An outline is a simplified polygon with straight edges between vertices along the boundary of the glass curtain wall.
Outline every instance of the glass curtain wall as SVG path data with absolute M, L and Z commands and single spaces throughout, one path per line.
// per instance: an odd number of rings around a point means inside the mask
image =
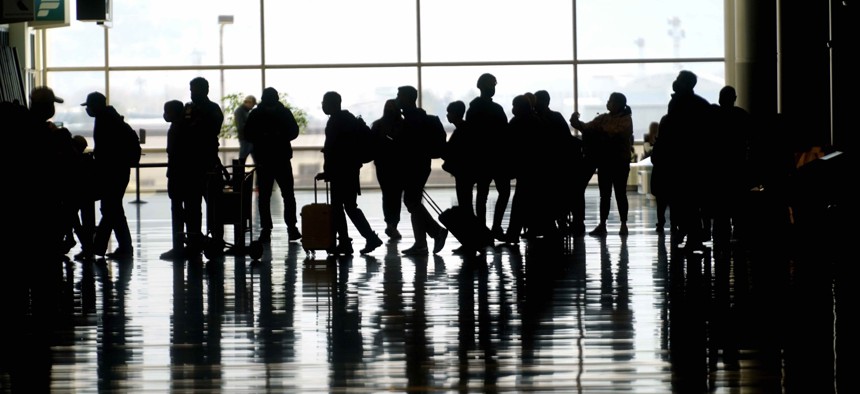
M 321 169 L 322 134 L 327 118 L 319 106 L 324 92 L 335 90 L 343 96 L 343 107 L 370 121 L 381 116 L 384 101 L 395 96 L 398 85 L 413 85 L 419 89 L 421 106 L 444 119 L 446 104 L 457 99 L 467 103 L 479 94 L 475 84 L 480 73 L 491 72 L 499 79 L 495 98 L 509 113 L 514 96 L 543 89 L 551 93 L 551 107 L 566 117 L 578 110 L 586 121 L 603 111 L 610 92 L 624 92 L 633 111 L 634 134 L 640 142 L 650 123 L 664 115 L 674 77 L 680 69 L 690 69 L 699 76 L 698 93 L 713 103 L 725 82 L 724 59 L 724 0 L 537 0 L 526 2 L 515 0 L 325 0 L 303 1 L 264 0 L 239 2 L 223 0 L 137 0 L 113 2 L 113 19 L 107 26 L 74 20 L 69 27 L 44 30 L 44 80 L 67 102 L 58 105 L 55 121 L 62 122 L 73 133 L 91 137 L 92 121 L 79 105 L 90 91 L 101 91 L 135 129 L 146 129 L 145 163 L 165 162 L 166 124 L 161 116 L 164 102 L 175 99 L 189 101 L 188 82 L 197 75 L 209 79 L 211 100 L 220 102 L 223 96 L 259 95 L 264 87 L 276 87 L 293 107 L 302 110 L 308 122 L 296 143 L 295 171 L 298 187 L 312 187 L 312 176 Z M 164 168 L 141 169 L 141 189 L 165 189 Z M 237 155 L 238 143 L 232 138 L 222 139 L 222 160 L 228 162 Z M 430 182 L 452 185 L 454 179 L 437 170 Z M 372 164 L 364 167 L 363 184 L 374 186 Z

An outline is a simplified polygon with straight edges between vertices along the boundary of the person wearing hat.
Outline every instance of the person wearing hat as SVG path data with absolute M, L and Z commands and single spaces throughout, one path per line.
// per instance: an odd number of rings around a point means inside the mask
M 25 183 L 21 190 L 42 190 L 46 184 L 55 190 L 65 191 L 70 189 L 75 153 L 71 134 L 66 128 L 59 128 L 49 120 L 55 116 L 55 104 L 65 102 L 62 98 L 55 95 L 53 90 L 45 85 L 32 89 L 30 96 L 29 118 L 26 123 L 30 129 L 20 137 L 25 140 L 15 146 L 26 147 L 29 156 L 28 161 L 32 163 L 31 173 L 40 175 L 25 178 Z M 23 233 L 30 235 L 38 234 L 40 245 L 36 249 L 50 253 L 52 258 L 64 255 L 68 252 L 70 247 L 64 237 L 71 225 L 67 215 L 69 203 L 66 193 L 27 193 L 22 204 L 14 206 L 27 212 L 32 220 L 25 221 L 33 228 L 25 228 Z M 42 243 L 41 239 L 47 239 L 48 248 Z
M 96 228 L 93 246 L 93 251 L 95 255 L 116 259 L 127 259 L 132 257 L 133 249 L 131 236 L 123 206 L 123 200 L 130 178 L 130 165 L 127 159 L 129 146 L 126 140 L 138 137 L 113 106 L 107 105 L 107 98 L 101 92 L 91 92 L 81 105 L 86 107 L 87 114 L 95 119 L 93 134 L 95 167 L 100 181 L 100 206 L 101 218 Z M 118 246 L 112 253 L 106 253 L 111 234 L 115 235 Z

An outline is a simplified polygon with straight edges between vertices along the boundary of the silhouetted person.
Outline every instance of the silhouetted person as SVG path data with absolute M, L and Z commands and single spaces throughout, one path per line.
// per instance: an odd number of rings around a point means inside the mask
M 482 223 L 486 223 L 486 213 L 490 182 L 494 183 L 498 194 L 493 216 L 491 228 L 494 237 L 499 240 L 506 239 L 502 227 L 502 220 L 510 198 L 512 173 L 510 166 L 512 142 L 507 133 L 508 118 L 501 105 L 493 101 L 497 80 L 492 74 L 486 73 L 478 77 L 477 86 L 481 94 L 470 102 L 465 118 L 468 126 L 476 135 L 477 139 L 483 141 L 482 148 L 474 153 L 474 161 L 477 165 L 478 177 L 475 199 L 475 214 Z
M 193 162 L 195 146 L 193 137 L 185 116 L 185 106 L 180 100 L 170 100 L 163 105 L 163 119 L 170 124 L 167 134 L 167 189 L 171 204 L 172 240 L 172 249 L 162 254 L 160 258 L 165 260 L 182 259 L 188 254 L 185 248 L 186 232 L 193 233 L 200 229 L 200 221 L 189 221 L 195 209 L 199 209 L 202 203 L 202 191 L 205 187 L 205 179 L 199 171 L 195 171 L 197 164 Z
M 271 212 L 271 197 L 275 182 L 277 182 L 284 205 L 284 220 L 287 226 L 289 242 L 301 239 L 301 234 L 297 226 L 296 202 L 294 191 L 294 180 L 291 162 L 293 155 L 291 143 L 299 134 L 299 127 L 291 110 L 280 102 L 277 90 L 272 87 L 264 88 L 259 105 L 250 113 L 245 131 L 246 138 L 254 145 L 254 156 L 259 197 L 258 203 L 261 227 L 260 240 L 270 241 L 273 224 Z
M 239 149 L 239 159 L 244 166 L 247 161 L 247 157 L 253 153 L 253 144 L 247 140 L 245 133 L 245 127 L 250 112 L 257 104 L 257 99 L 252 95 L 247 95 L 241 104 L 234 110 L 233 117 L 234 124 L 237 130 L 237 138 L 240 146 Z
M 649 126 L 649 132 L 646 138 L 646 143 L 651 146 L 645 151 L 645 157 L 651 158 L 652 167 L 649 180 L 650 194 L 655 197 L 657 222 L 655 229 L 657 233 L 663 233 L 666 222 L 666 211 L 668 207 L 668 201 L 666 179 L 661 166 L 654 163 L 660 160 L 660 150 L 657 144 L 659 137 L 659 132 L 662 122 L 662 118 L 660 122 L 651 122 Z M 676 224 L 672 223 L 673 229 Z
M 428 235 L 434 239 L 433 253 L 438 253 L 444 246 L 448 231 L 439 225 L 423 204 L 423 190 L 431 171 L 431 159 L 440 157 L 446 141 L 445 131 L 438 117 L 428 114 L 416 105 L 418 94 L 417 90 L 411 86 L 402 86 L 398 88 L 396 101 L 404 116 L 404 127 L 402 139 L 403 159 L 401 164 L 405 175 L 404 202 L 410 214 L 415 241 L 414 245 L 401 251 L 405 255 L 427 255 L 429 251 L 426 239 Z
M 81 251 L 73 257 L 77 260 L 88 260 L 94 257 L 93 247 L 95 226 L 95 202 L 98 198 L 96 191 L 97 187 L 96 180 L 96 164 L 92 152 L 85 152 L 88 145 L 86 138 L 76 134 L 72 139 L 73 145 L 79 154 L 75 168 L 74 180 L 75 184 L 75 189 L 71 191 L 72 223 L 72 228 L 81 246 Z
M 476 165 L 471 156 L 481 149 L 480 141 L 476 141 L 476 135 L 470 131 L 464 119 L 466 108 L 465 102 L 459 101 L 450 102 L 447 108 L 447 119 L 455 128 L 447 142 L 442 158 L 444 162 L 442 168 L 453 176 L 455 181 L 455 189 L 458 206 L 467 207 L 473 213 L 472 195 L 477 179 Z M 465 245 L 453 250 L 454 253 L 467 252 Z
M 460 206 L 472 207 L 472 194 L 476 179 L 476 169 L 471 157 L 479 148 L 475 136 L 467 127 L 464 118 L 466 107 L 462 101 L 453 101 L 447 107 L 447 119 L 455 128 L 446 144 L 445 151 L 442 158 L 444 161 L 442 169 L 454 176 L 457 202 Z
M 536 98 L 535 111 L 547 129 L 550 145 L 545 153 L 553 155 L 553 167 L 558 169 L 562 178 L 572 179 L 572 185 L 579 185 L 583 162 L 582 153 L 582 141 L 572 135 L 568 122 L 560 112 L 552 110 L 549 106 L 551 98 L 547 90 L 539 90 L 533 94 Z M 582 232 L 573 227 L 569 227 L 572 223 L 568 221 L 568 216 L 573 215 L 577 200 L 584 197 L 576 195 L 582 191 L 578 186 L 572 188 L 565 186 L 560 192 L 557 202 L 558 206 L 557 221 L 564 229 L 572 234 L 581 236 Z M 554 183 L 558 185 L 569 183 L 563 180 L 555 179 Z
M 333 253 L 343 255 L 352 255 L 353 249 L 346 220 L 347 215 L 366 242 L 365 247 L 360 250 L 360 254 L 368 254 L 384 243 L 372 229 L 363 212 L 357 205 L 357 197 L 360 193 L 360 183 L 359 174 L 362 163 L 356 151 L 359 136 L 357 125 L 359 120 L 347 110 L 341 108 L 341 97 L 337 92 L 329 91 L 324 94 L 322 104 L 323 112 L 330 116 L 325 129 L 325 141 L 323 149 L 324 159 L 324 172 L 316 175 L 316 179 L 324 179 L 331 183 L 332 220 L 338 242 Z
M 21 143 L 13 146 L 32 148 L 35 152 L 30 152 L 22 162 L 32 162 L 29 172 L 34 175 L 23 177 L 26 181 L 21 185 L 15 185 L 26 191 L 41 190 L 48 184 L 54 190 L 71 190 L 74 171 L 77 155 L 72 144 L 71 135 L 67 129 L 58 127 L 50 120 L 55 114 L 55 104 L 65 102 L 62 98 L 56 96 L 51 88 L 40 86 L 31 91 L 29 111 L 21 107 L 17 107 L 25 129 L 14 137 L 22 139 Z M 16 209 L 30 207 L 23 211 L 30 217 L 22 231 L 31 224 L 36 227 L 24 233 L 27 237 L 38 236 L 39 242 L 35 249 L 27 248 L 21 250 L 35 250 L 48 253 L 52 258 L 64 256 L 69 251 L 63 240 L 69 227 L 68 215 L 70 202 L 66 193 L 27 193 L 24 201 L 15 205 Z
M 694 88 L 698 80 L 695 74 L 687 70 L 681 70 L 673 83 L 673 93 L 668 106 L 669 119 L 664 119 L 661 123 L 658 140 L 661 158 L 662 169 L 667 171 L 661 175 L 667 175 L 669 206 L 675 224 L 680 231 L 676 239 L 686 236 L 686 245 L 690 248 L 700 247 L 706 238 L 704 223 L 707 206 L 707 185 L 711 180 L 715 160 L 709 147 L 714 118 L 712 106 L 703 98 L 694 93 Z M 662 124 L 666 120 L 670 120 L 669 124 Z
M 726 86 L 721 89 L 719 97 L 719 104 L 715 107 L 716 127 L 716 138 L 710 140 L 715 146 L 716 157 L 721 158 L 719 167 L 713 170 L 712 191 L 714 202 L 712 211 L 713 217 L 713 235 L 715 241 L 719 240 L 724 241 L 732 236 L 733 228 L 741 219 L 738 214 L 742 201 L 749 189 L 746 176 L 748 168 L 747 158 L 752 125 L 751 117 L 747 111 L 735 105 L 737 94 L 733 86 Z
M 392 240 L 400 240 L 402 236 L 397 227 L 400 221 L 404 187 L 403 173 L 400 163 L 403 152 L 399 146 L 403 125 L 403 118 L 394 98 L 385 101 L 383 116 L 371 124 L 372 133 L 377 140 L 379 149 L 374 163 L 376 171 L 376 176 L 381 190 L 383 215 L 386 225 L 385 234 Z
M 509 123 L 509 134 L 517 143 L 518 154 L 516 159 L 511 158 L 516 185 L 512 203 L 509 226 L 507 230 L 505 241 L 510 244 L 517 244 L 521 235 L 531 239 L 543 236 L 555 235 L 557 212 L 557 196 L 540 193 L 540 188 L 553 182 L 556 173 L 553 167 L 557 158 L 556 151 L 557 147 L 548 128 L 535 111 L 531 100 L 525 95 L 518 95 L 512 101 L 512 117 Z M 525 228 L 526 234 L 521 234 Z
M 631 110 L 624 95 L 617 92 L 612 92 L 608 100 L 606 106 L 608 113 L 599 115 L 589 122 L 584 124 L 579 118 L 580 114 L 575 111 L 570 120 L 570 124 L 583 133 L 584 138 L 592 138 L 596 140 L 599 150 L 590 160 L 595 160 L 598 170 L 598 181 L 600 197 L 600 224 L 588 234 L 599 236 L 607 234 L 606 224 L 610 211 L 612 192 L 614 188 L 621 224 L 619 234 L 625 236 L 628 232 L 627 223 L 628 215 L 628 203 L 626 195 L 626 187 L 630 169 L 632 136 L 633 132 Z
M 127 259 L 132 257 L 133 249 L 131 236 L 123 206 L 123 198 L 130 179 L 129 147 L 128 140 L 137 137 L 133 130 L 126 125 L 123 117 L 111 106 L 107 105 L 106 98 L 101 92 L 91 92 L 82 105 L 86 107 L 86 113 L 95 119 L 93 133 L 94 148 L 93 152 L 96 164 L 96 169 L 101 187 L 100 194 L 100 206 L 101 218 L 96 228 L 94 243 L 94 251 L 95 255 L 118 259 Z M 115 235 L 118 246 L 112 253 L 106 253 L 111 234 Z
M 223 165 L 218 155 L 220 130 L 224 120 L 224 116 L 220 106 L 209 99 L 209 83 L 204 77 L 195 77 L 189 83 L 191 102 L 186 104 L 185 116 L 190 136 L 190 143 L 193 147 L 193 157 L 189 157 L 191 176 L 203 179 L 202 188 L 196 188 L 190 191 L 199 194 L 201 205 L 186 206 L 186 213 L 188 233 L 187 242 L 189 248 L 195 253 L 203 250 L 204 244 L 202 228 L 202 203 L 204 199 L 210 212 L 218 212 L 218 198 L 224 185 L 223 172 Z M 223 224 L 208 221 L 207 225 L 213 241 L 223 243 L 224 239 L 224 231 Z M 194 201 L 198 201 L 198 195 L 189 197 Z

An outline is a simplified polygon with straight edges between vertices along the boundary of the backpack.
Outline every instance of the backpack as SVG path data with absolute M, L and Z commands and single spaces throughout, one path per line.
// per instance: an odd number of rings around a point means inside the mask
M 424 126 L 425 128 L 424 135 L 427 140 L 427 151 L 431 158 L 437 159 L 442 158 L 445 151 L 447 139 L 447 134 L 438 116 L 432 115 L 427 115 Z
M 357 143 L 355 151 L 356 153 L 356 158 L 363 164 L 369 163 L 376 159 L 379 151 L 379 146 L 370 127 L 366 123 L 362 117 L 360 116 L 355 117 L 355 130 Z
M 125 158 L 125 163 L 130 167 L 135 167 L 139 165 L 142 154 L 142 150 L 139 137 L 133 128 L 129 124 L 124 122 L 125 132 L 124 139 L 125 137 L 125 148 L 124 152 Z

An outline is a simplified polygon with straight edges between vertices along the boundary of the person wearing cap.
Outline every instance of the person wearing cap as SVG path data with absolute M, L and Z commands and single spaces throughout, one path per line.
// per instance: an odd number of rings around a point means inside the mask
M 124 139 L 132 137 L 124 134 L 130 131 L 134 133 L 113 106 L 107 105 L 107 98 L 101 92 L 91 92 L 81 105 L 86 107 L 87 114 L 95 119 L 93 133 L 94 146 L 93 150 L 98 178 L 101 182 L 100 189 L 100 206 L 101 218 L 96 228 L 93 246 L 93 251 L 95 255 L 116 259 L 127 259 L 132 257 L 133 249 L 131 236 L 123 206 L 123 200 L 130 178 L 130 167 L 127 160 L 127 145 Z M 115 235 L 118 246 L 112 253 L 106 253 L 111 234 Z
M 28 162 L 32 163 L 30 172 L 39 175 L 31 177 L 21 177 L 25 180 L 21 190 L 41 190 L 48 184 L 53 190 L 68 191 L 72 186 L 71 180 L 74 173 L 75 152 L 71 134 L 67 129 L 57 127 L 51 120 L 55 114 L 55 104 L 65 102 L 62 98 L 56 96 L 50 87 L 40 86 L 33 89 L 30 96 L 29 119 L 24 120 L 30 129 L 20 137 L 25 140 L 15 146 L 24 146 L 29 153 Z M 67 193 L 27 193 L 20 205 L 14 205 L 28 213 L 31 219 L 26 221 L 23 233 L 31 236 L 37 234 L 41 241 L 37 251 L 50 253 L 50 258 L 59 257 L 68 253 L 70 247 L 65 239 L 66 231 L 71 225 L 68 214 L 70 202 Z M 45 239 L 49 247 L 42 244 L 41 239 Z
M 253 154 L 253 144 L 247 140 L 245 133 L 245 128 L 250 112 L 257 104 L 257 100 L 254 95 L 249 95 L 244 98 L 242 105 L 237 107 L 233 114 L 233 121 L 237 131 L 237 137 L 240 145 L 239 152 L 239 159 L 243 165 L 246 163 L 248 156 Z

